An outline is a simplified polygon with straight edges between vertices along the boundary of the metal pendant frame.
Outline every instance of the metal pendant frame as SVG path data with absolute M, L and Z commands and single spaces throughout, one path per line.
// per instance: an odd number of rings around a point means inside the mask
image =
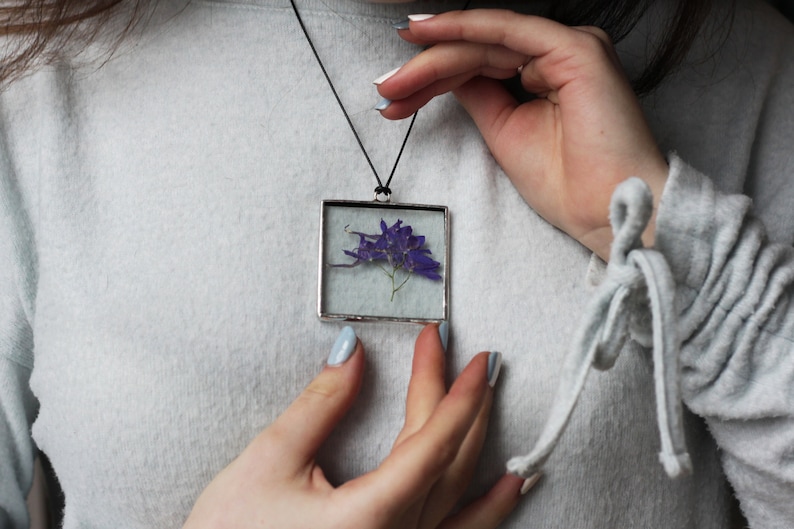
M 319 246 L 318 295 L 317 309 L 320 319 L 328 321 L 355 321 L 431 323 L 449 320 L 449 306 L 450 226 L 448 208 L 444 206 L 390 203 L 371 201 L 326 200 L 321 203 Z M 402 227 L 411 226 L 414 236 L 425 236 L 424 248 L 431 250 L 429 257 L 441 264 L 436 271 L 442 278 L 434 280 L 417 273 L 408 274 L 401 268 L 389 268 L 388 262 L 360 260 L 344 253 L 345 250 L 356 252 L 361 241 L 361 234 L 377 235 L 381 233 L 381 222 L 392 228 L 399 220 Z

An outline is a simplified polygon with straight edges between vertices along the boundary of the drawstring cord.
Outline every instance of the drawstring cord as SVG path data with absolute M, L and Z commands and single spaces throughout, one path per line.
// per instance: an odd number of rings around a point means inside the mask
M 603 370 L 610 369 L 614 364 L 629 334 L 644 347 L 652 346 L 657 415 L 661 439 L 660 460 L 669 476 L 673 478 L 691 473 L 692 468 L 684 437 L 682 407 L 680 393 L 679 340 L 677 333 L 674 306 L 675 285 L 669 268 L 661 253 L 642 247 L 641 236 L 652 214 L 652 195 L 647 185 L 639 178 L 632 178 L 618 185 L 612 198 L 610 220 L 613 228 L 614 238 L 606 277 L 588 308 L 571 352 L 566 359 L 556 397 L 548 420 L 532 451 L 526 456 L 512 458 L 506 466 L 509 472 L 526 478 L 538 472 L 550 455 L 566 427 L 584 385 L 590 366 Z

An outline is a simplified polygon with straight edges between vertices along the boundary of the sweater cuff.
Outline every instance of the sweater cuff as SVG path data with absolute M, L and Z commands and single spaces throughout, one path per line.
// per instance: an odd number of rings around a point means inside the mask
M 703 288 L 710 270 L 723 264 L 728 257 L 727 250 L 732 247 L 741 229 L 742 223 L 751 205 L 749 197 L 737 195 L 725 195 L 716 190 L 709 178 L 688 165 L 674 153 L 669 156 L 670 173 L 660 201 L 656 219 L 655 248 L 665 256 L 677 285 L 689 288 L 679 289 L 677 302 L 680 310 L 690 306 L 698 292 Z

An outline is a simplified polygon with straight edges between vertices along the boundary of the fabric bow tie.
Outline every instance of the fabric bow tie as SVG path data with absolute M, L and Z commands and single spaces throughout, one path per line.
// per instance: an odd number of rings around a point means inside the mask
M 566 427 L 583 387 L 591 365 L 600 370 L 610 369 L 614 364 L 629 335 L 642 345 L 653 348 L 654 375 L 657 415 L 661 438 L 660 460 L 670 478 L 690 474 L 692 468 L 684 437 L 682 406 L 680 392 L 679 342 L 674 308 L 675 286 L 671 272 L 662 253 L 642 246 L 641 236 L 651 216 L 653 205 L 651 192 L 646 184 L 638 178 L 630 178 L 617 187 L 611 200 L 610 215 L 614 236 L 606 277 L 588 307 L 575 339 L 574 345 L 564 364 L 559 387 L 547 422 L 535 446 L 528 455 L 511 459 L 506 466 L 509 472 L 526 478 L 538 472 L 550 455 Z

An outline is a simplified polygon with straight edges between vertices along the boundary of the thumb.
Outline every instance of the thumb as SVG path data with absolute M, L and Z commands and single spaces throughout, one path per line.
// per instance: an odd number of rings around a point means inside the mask
M 488 147 L 498 163 L 525 198 L 527 194 L 524 188 L 525 184 L 515 178 L 531 164 L 538 168 L 537 149 L 545 149 L 538 144 L 549 141 L 548 123 L 558 108 L 544 99 L 537 99 L 521 104 L 503 85 L 500 81 L 483 77 L 476 77 L 454 90 L 454 95 L 474 121 Z M 547 155 L 548 151 L 543 151 L 543 156 Z
M 364 364 L 363 346 L 359 342 L 353 329 L 348 326 L 343 329 L 332 348 L 325 368 L 303 391 L 293 402 L 261 435 L 267 438 L 267 445 L 272 447 L 274 442 L 280 446 L 278 452 L 283 458 L 280 463 L 290 470 L 299 470 L 312 462 L 317 451 L 353 403 L 360 387 Z
M 486 142 L 492 150 L 507 120 L 518 105 L 517 101 L 504 87 L 500 81 L 483 77 L 476 77 L 452 91 L 455 96 L 476 124 Z

